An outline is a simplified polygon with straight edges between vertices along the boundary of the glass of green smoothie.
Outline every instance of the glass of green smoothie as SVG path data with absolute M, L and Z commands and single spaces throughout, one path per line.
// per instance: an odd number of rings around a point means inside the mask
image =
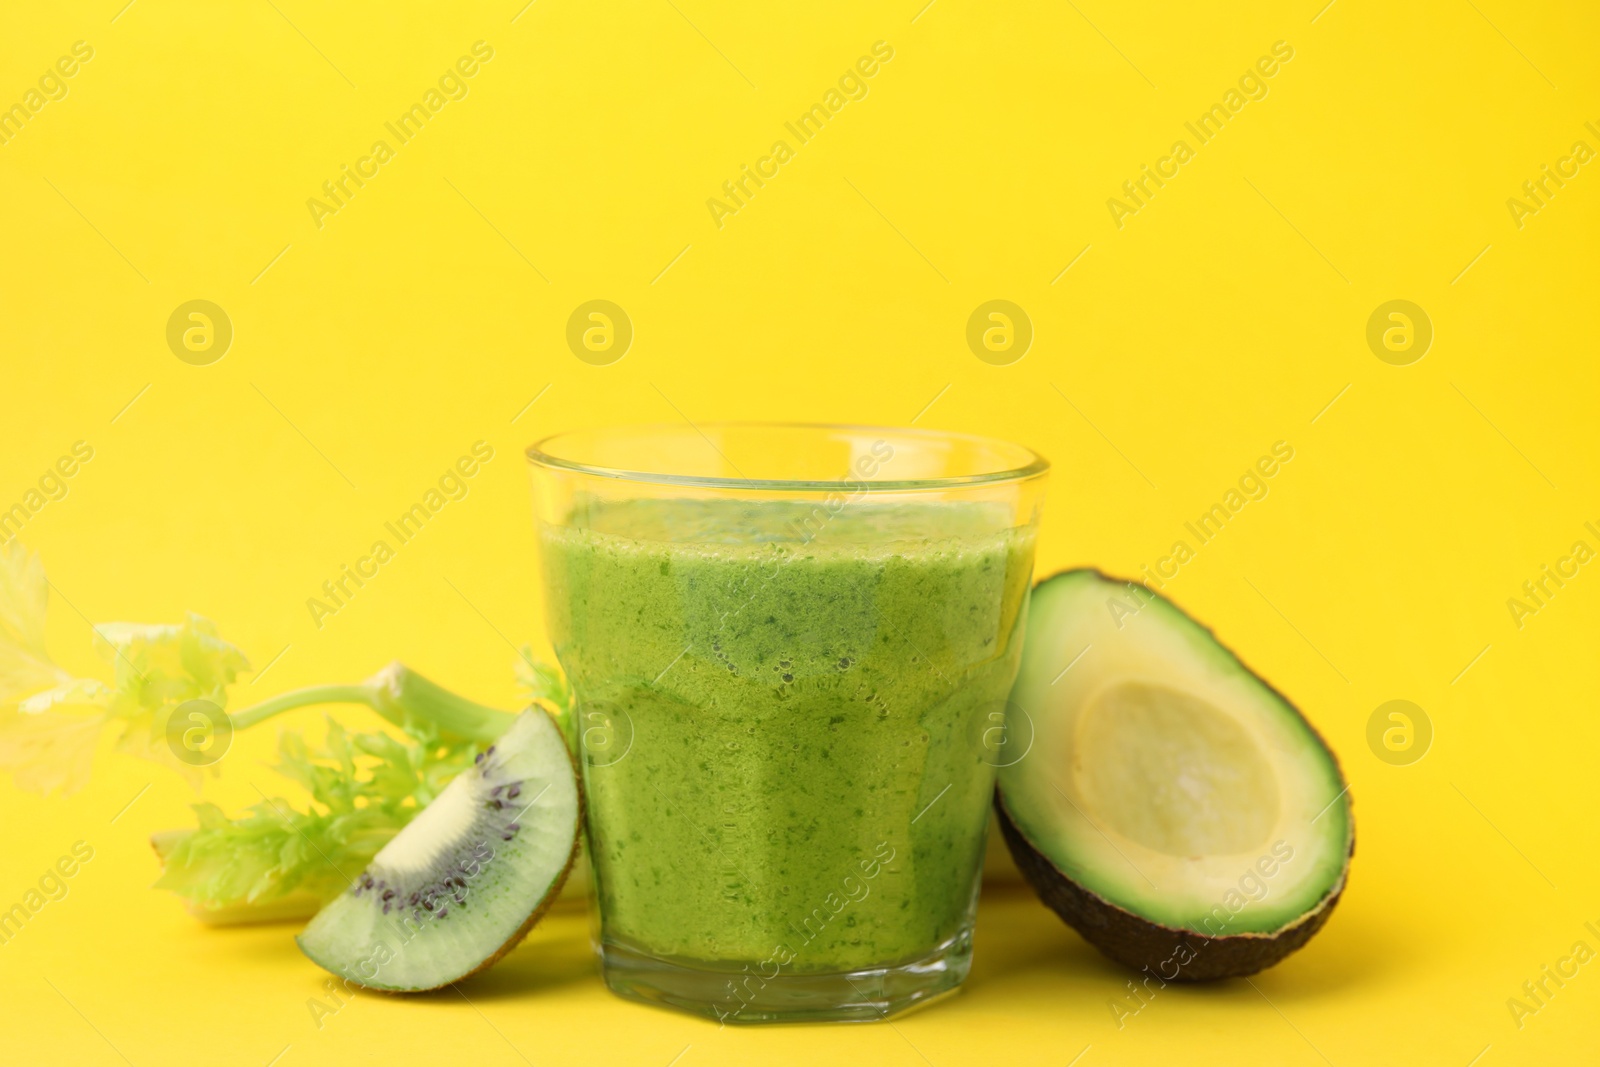
M 578 700 L 574 728 L 582 771 L 597 917 L 596 944 L 606 982 L 617 994 L 726 1021 L 875 1020 L 958 988 L 970 968 L 972 928 L 996 767 L 1019 758 L 1022 739 L 1006 736 L 1004 706 L 1018 666 L 1047 461 L 1020 445 L 967 435 L 913 429 L 728 423 L 565 432 L 531 447 L 549 635 Z

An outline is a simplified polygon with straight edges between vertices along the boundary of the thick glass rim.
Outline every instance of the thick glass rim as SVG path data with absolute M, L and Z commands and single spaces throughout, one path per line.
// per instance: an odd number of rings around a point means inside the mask
M 1005 439 L 953 431 L 865 424 L 792 422 L 752 420 L 725 420 L 686 425 L 660 423 L 567 430 L 543 438 L 524 450 L 529 461 L 536 466 L 615 480 L 661 485 L 734 490 L 756 490 L 772 492 L 870 492 L 928 490 L 994 485 L 1025 481 L 1045 475 L 1050 469 L 1049 460 L 1031 448 Z M 822 480 L 772 479 L 676 474 L 670 472 L 635 470 L 587 463 L 557 455 L 556 446 L 564 439 L 584 434 L 603 433 L 610 429 L 634 433 L 651 431 L 696 432 L 716 449 L 704 430 L 734 428 L 890 435 L 901 438 L 920 438 L 927 441 L 958 440 L 992 447 L 999 451 L 1013 450 L 1025 458 L 1021 465 L 999 470 L 944 477 L 896 480 L 826 479 Z

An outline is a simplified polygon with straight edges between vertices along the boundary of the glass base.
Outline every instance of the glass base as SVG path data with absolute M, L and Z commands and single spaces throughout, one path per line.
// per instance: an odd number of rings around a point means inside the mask
M 921 959 L 896 965 L 845 972 L 763 976 L 754 964 L 732 970 L 726 963 L 692 965 L 686 961 L 662 959 L 614 940 L 598 945 L 604 980 L 613 992 L 626 999 L 664 1006 L 730 1024 L 824 1021 L 863 1022 L 880 1021 L 956 992 L 971 968 L 971 930 L 958 934 Z

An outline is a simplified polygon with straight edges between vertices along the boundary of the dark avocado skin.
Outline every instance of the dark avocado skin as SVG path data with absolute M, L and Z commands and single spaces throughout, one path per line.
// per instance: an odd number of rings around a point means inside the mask
M 1076 883 L 1029 843 L 1007 812 L 1001 791 L 997 787 L 994 805 L 1006 844 L 1021 873 L 1045 905 L 1107 957 L 1126 966 L 1152 974 L 1167 982 L 1196 982 L 1252 975 L 1272 966 L 1306 944 L 1328 920 L 1347 883 L 1349 861 L 1354 852 L 1353 825 L 1343 873 L 1327 896 L 1295 923 L 1274 933 L 1209 936 L 1152 922 L 1124 910 Z M 1298 708 L 1234 655 L 1240 665 L 1298 715 Z M 1137 585 L 1148 590 L 1144 583 L 1117 578 L 1091 568 L 1085 568 L 1108 582 Z M 1035 583 L 1035 590 L 1054 579 L 1079 572 L 1069 569 Z M 1196 621 L 1206 634 L 1229 654 L 1233 654 L 1209 629 Z M 1324 740 L 1323 747 L 1337 767 L 1337 759 Z M 1149 591 L 1152 595 L 1180 607 L 1160 593 Z
M 998 793 L 995 806 L 1006 843 L 1025 879 L 1049 908 L 1110 959 L 1137 970 L 1146 970 L 1164 981 L 1195 982 L 1251 975 L 1274 965 L 1304 945 L 1325 923 L 1343 891 L 1344 879 L 1318 907 L 1294 925 L 1275 934 L 1210 937 L 1187 930 L 1168 927 L 1139 918 L 1076 884 L 1031 846 L 1011 820 Z

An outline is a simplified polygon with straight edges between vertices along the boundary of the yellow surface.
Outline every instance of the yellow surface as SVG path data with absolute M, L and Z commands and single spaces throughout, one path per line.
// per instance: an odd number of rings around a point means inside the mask
M 1506 1002 L 1600 926 L 1593 651 L 1600 628 L 1600 573 L 1591 562 L 1518 627 L 1506 602 L 1580 540 L 1600 549 L 1595 294 L 1600 171 L 1568 161 L 1576 140 L 1600 150 L 1596 14 L 1573 3 L 1134 5 L 1104 3 L 733 5 L 694 0 L 368 5 L 103 1 L 12 6 L 0 19 L 0 105 L 18 101 L 80 40 L 94 53 L 0 150 L 6 233 L 0 264 L 0 507 L 11 507 L 79 440 L 95 455 L 22 530 L 56 585 L 48 637 L 64 663 L 91 670 L 87 620 L 165 621 L 198 610 L 271 671 L 239 697 L 366 675 L 392 657 L 483 700 L 514 701 L 510 643 L 542 640 L 522 446 L 551 431 L 596 423 L 742 417 L 917 424 L 1015 437 L 1055 461 L 1040 570 L 1089 562 L 1125 574 L 1155 562 L 1279 440 L 1295 454 L 1168 588 L 1304 708 L 1344 759 L 1360 841 L 1346 900 L 1309 948 L 1250 983 L 1164 991 L 1119 1030 L 1109 1005 L 1127 978 L 1025 895 L 985 903 L 973 976 L 963 996 L 889 1026 L 735 1031 L 614 1000 L 590 972 L 581 917 L 560 917 L 462 997 L 359 998 L 316 1028 L 307 1007 L 324 977 L 295 951 L 289 927 L 207 931 L 157 891 L 147 834 L 187 823 L 192 790 L 168 770 L 105 753 L 86 791 L 48 800 L 1 786 L 0 903 L 10 904 L 80 839 L 95 855 L 0 953 L 0 1063 L 420 1063 L 1069 1063 L 1137 1063 L 1553 1063 L 1592 1058 L 1600 1032 L 1600 964 L 1588 963 L 1518 1029 Z M 480 439 L 495 458 L 348 606 L 315 626 L 305 602 Z M 481 39 L 494 56 L 319 229 L 307 204 Z M 235 328 L 230 351 L 208 367 L 180 362 L 165 339 L 173 309 L 195 298 L 221 305 Z M 1420 763 L 1390 766 L 1367 747 L 1368 716 L 1393 698 L 1424 708 L 1435 738 Z M 622 306 L 635 328 L 624 359 L 593 366 L 567 349 L 568 316 L 594 298 Z M 1392 366 L 1367 347 L 1368 316 L 1397 298 L 1424 308 L 1435 336 L 1421 361 Z M 980 360 L 967 345 L 968 316 L 990 299 L 1024 308 L 1034 336 L 1021 361 Z M 894 53 L 808 144 L 784 130 L 880 40 Z M 1208 144 L 1185 130 L 1281 40 L 1294 54 Z M 205 795 L 231 807 L 253 801 L 273 737 L 243 735 Z M 777 171 L 720 229 L 706 203 L 747 164 Z M 1107 208 L 1146 163 L 1178 171 L 1136 214 Z M 1536 213 L 1507 207 L 1545 164 L 1578 170 Z M 1162 164 L 1180 138 L 1194 157 Z M 784 138 L 793 158 L 761 164 Z

